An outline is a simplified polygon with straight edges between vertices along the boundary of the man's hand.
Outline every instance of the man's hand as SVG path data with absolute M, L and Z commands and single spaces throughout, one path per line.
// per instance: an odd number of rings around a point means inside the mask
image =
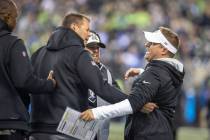
M 80 117 L 81 119 L 86 121 L 90 121 L 95 119 L 91 109 L 89 109 L 81 113 Z
M 130 77 L 135 77 L 133 76 L 139 75 L 140 71 L 140 69 L 138 68 L 129 68 L 131 69 L 127 70 L 124 76 L 125 81 L 126 80 Z
M 51 70 L 48 75 L 47 80 L 52 80 L 54 87 L 56 87 L 57 83 L 55 79 L 54 78 L 53 74 L 54 74 L 53 70 Z
M 153 111 L 155 108 L 159 108 L 155 103 L 149 102 L 150 103 L 146 103 L 140 111 L 143 113 L 148 113 L 146 114 L 153 112 Z

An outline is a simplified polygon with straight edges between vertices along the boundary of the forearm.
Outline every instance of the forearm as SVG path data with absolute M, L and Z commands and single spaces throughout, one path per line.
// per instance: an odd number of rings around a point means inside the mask
M 130 114 L 134 113 L 133 112 L 132 108 L 128 99 L 126 99 L 122 101 L 121 102 L 106 106 L 103 106 L 95 108 L 92 109 L 93 114 L 95 119 L 105 119 L 117 117 L 126 115 Z
M 27 78 L 27 79 L 24 84 L 23 87 L 24 90 L 29 92 L 33 94 L 41 94 L 45 93 L 44 94 L 52 92 L 55 88 L 52 80 L 40 79 L 36 76 L 32 74 Z
M 138 68 L 139 72 L 139 76 L 140 75 L 145 71 L 143 68 Z
M 104 81 L 102 75 L 100 71 L 88 54 L 84 52 L 84 53 L 81 54 L 77 62 L 77 70 L 81 79 L 87 87 L 93 91 L 96 95 L 109 102 L 110 103 L 116 103 L 126 99 L 127 97 L 128 96 L 121 91 L 112 86 L 106 81 Z M 84 65 L 85 67 L 85 72 L 84 69 Z

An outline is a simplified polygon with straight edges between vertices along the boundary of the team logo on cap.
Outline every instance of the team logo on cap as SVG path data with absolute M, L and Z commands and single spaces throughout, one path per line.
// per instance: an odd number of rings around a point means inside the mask
M 91 35 L 92 39 L 93 40 L 97 40 L 95 41 L 100 42 L 99 38 L 94 34 L 92 32 L 92 37 Z
M 90 35 L 90 36 L 87 42 L 88 43 L 96 42 L 99 43 L 100 41 L 99 37 L 95 34 L 91 32 Z

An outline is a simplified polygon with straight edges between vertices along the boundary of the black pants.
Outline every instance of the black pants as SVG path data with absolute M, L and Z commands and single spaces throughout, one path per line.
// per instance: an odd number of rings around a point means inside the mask
M 59 134 L 55 134 L 45 133 L 32 133 L 29 138 L 29 140 L 78 140 L 78 139 L 63 135 Z
M 0 140 L 27 140 L 27 138 L 26 134 L 22 131 L 17 131 L 13 132 L 11 134 L 1 135 L 0 136 Z

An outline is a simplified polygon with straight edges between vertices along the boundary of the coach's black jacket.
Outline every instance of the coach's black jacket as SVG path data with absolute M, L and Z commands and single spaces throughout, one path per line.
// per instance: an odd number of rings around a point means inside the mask
M 184 72 L 183 66 L 180 62 L 175 59 L 169 58 L 158 60 L 153 60 L 146 66 L 145 70 L 134 82 L 132 88 L 131 94 L 128 98 L 133 110 L 134 114 L 130 115 L 126 123 L 125 138 L 127 140 L 173 140 L 172 129 L 172 124 L 176 106 L 177 100 L 177 96 L 179 95 L 181 87 L 183 82 Z M 156 103 L 159 107 L 159 109 L 155 109 L 152 113 L 146 114 L 139 112 L 139 108 L 143 107 L 143 105 L 148 102 L 152 102 Z
M 0 129 L 13 129 L 28 130 L 28 125 L 29 117 L 27 109 L 23 101 L 27 96 L 29 92 L 32 93 L 38 94 L 41 92 L 49 92 L 54 89 L 52 81 L 41 80 L 37 78 L 33 75 L 32 66 L 27 55 L 25 45 L 24 47 L 23 41 L 19 39 L 15 36 L 11 34 L 10 30 L 4 22 L 0 20 Z
M 114 103 L 123 100 L 127 96 L 115 88 L 110 86 L 107 81 L 103 81 L 103 79 L 100 71 L 94 62 L 90 57 L 88 52 L 84 50 L 84 45 L 83 41 L 73 30 L 62 27 L 58 27 L 52 34 L 48 42 L 47 46 L 43 47 L 36 52 L 32 57 L 32 63 L 34 64 L 35 72 L 38 76 L 42 77 L 46 77 L 49 70 L 53 69 L 56 81 L 58 85 L 57 90 L 53 95 L 37 95 L 39 96 L 32 95 L 32 108 L 31 121 L 32 131 L 40 131 L 44 132 L 48 131 L 56 133 L 56 128 L 67 106 L 79 111 L 85 111 L 88 107 L 88 89 L 90 89 L 99 96 L 111 103 Z

